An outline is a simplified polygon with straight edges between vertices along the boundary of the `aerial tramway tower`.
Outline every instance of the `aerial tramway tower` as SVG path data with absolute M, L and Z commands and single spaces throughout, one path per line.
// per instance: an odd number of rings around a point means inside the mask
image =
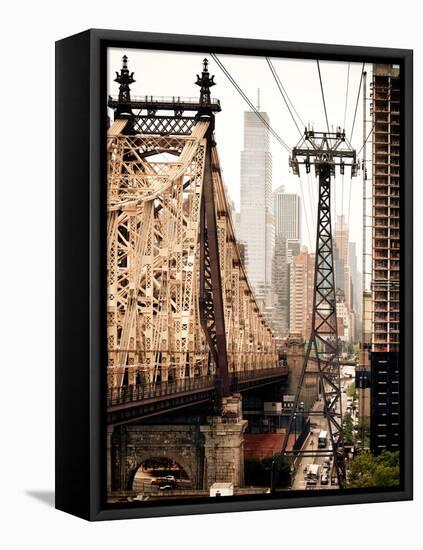
M 294 174 L 300 176 L 300 164 L 304 165 L 309 174 L 313 165 L 319 184 L 313 301 L 311 334 L 307 346 L 298 387 L 283 444 L 282 454 L 293 456 L 304 455 L 333 457 L 332 478 L 336 476 L 339 487 L 342 488 L 345 478 L 344 447 L 343 437 L 340 377 L 335 284 L 331 214 L 331 177 L 335 177 L 335 170 L 338 165 L 342 176 L 346 166 L 351 167 L 351 177 L 355 176 L 357 172 L 356 152 L 352 148 L 345 135 L 345 131 L 339 129 L 335 132 L 317 132 L 306 129 L 304 135 L 292 152 L 290 159 L 290 165 Z M 301 450 L 288 448 L 288 439 L 297 415 L 325 418 L 329 440 L 329 448 L 321 449 Z M 323 397 L 323 406 L 319 407 L 319 403 L 305 411 L 301 397 L 309 377 L 317 381 L 318 391 Z

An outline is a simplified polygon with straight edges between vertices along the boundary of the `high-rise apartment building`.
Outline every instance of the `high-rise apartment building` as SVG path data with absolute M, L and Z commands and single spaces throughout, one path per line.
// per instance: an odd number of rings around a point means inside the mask
M 398 66 L 379 64 L 374 64 L 373 69 L 372 96 L 373 135 L 373 177 L 372 292 L 372 304 L 373 308 L 371 348 L 371 435 L 370 442 L 372 451 L 377 454 L 385 450 L 399 450 L 400 442 L 400 393 L 399 382 L 400 286 L 400 219 L 400 75 Z
M 314 271 L 315 255 L 309 253 L 306 247 L 303 247 L 299 255 L 293 257 L 290 272 L 290 324 L 289 328 L 290 332 L 300 334 L 305 341 L 309 340 L 311 329 L 311 324 L 314 284 Z
M 253 288 L 258 302 L 263 307 L 271 307 L 272 295 L 271 291 L 274 238 L 274 222 L 272 202 L 272 159 L 269 147 L 269 130 L 255 112 L 244 112 L 244 148 L 241 154 L 241 177 L 239 238 L 245 245 L 245 260 L 248 278 Z M 263 119 L 269 121 L 267 113 L 261 112 Z

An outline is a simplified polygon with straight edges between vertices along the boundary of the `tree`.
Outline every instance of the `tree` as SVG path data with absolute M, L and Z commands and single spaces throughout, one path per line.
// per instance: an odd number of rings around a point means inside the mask
M 348 488 L 390 487 L 398 486 L 400 481 L 400 461 L 399 452 L 384 451 L 382 454 L 376 457 L 370 452 L 360 454 L 353 459 L 350 467 L 347 485 Z
M 288 484 L 290 475 L 290 465 L 287 459 L 279 453 L 270 458 L 258 459 L 249 459 L 245 460 L 244 467 L 245 479 L 246 485 L 269 487 L 273 481 L 273 487 L 281 487 Z
M 370 418 L 366 417 L 364 417 L 359 423 L 357 428 L 358 436 L 361 441 L 361 447 L 369 447 L 370 445 Z
M 354 398 L 356 394 L 356 387 L 354 381 L 353 383 L 349 385 L 346 392 L 348 397 L 350 397 Z
M 343 424 L 343 430 L 344 442 L 347 444 L 352 444 L 353 442 L 353 423 L 352 419 L 350 415 L 346 415 L 344 419 Z
M 282 487 L 287 486 L 290 480 L 290 461 L 280 453 L 278 453 L 273 456 L 273 472 L 274 480 L 273 478 L 274 487 Z

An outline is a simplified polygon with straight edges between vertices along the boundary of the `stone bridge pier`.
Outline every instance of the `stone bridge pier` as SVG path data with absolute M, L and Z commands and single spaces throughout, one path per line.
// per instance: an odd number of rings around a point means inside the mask
M 184 469 L 191 482 L 193 489 L 209 489 L 214 482 L 231 482 L 236 487 L 242 487 L 244 483 L 244 448 L 243 435 L 247 426 L 247 421 L 242 419 L 242 398 L 238 393 L 224 399 L 222 416 L 209 416 L 205 425 L 141 425 L 131 424 L 108 429 L 108 458 L 108 494 L 112 495 L 114 491 L 131 491 L 135 474 L 144 461 L 154 458 L 169 458 Z

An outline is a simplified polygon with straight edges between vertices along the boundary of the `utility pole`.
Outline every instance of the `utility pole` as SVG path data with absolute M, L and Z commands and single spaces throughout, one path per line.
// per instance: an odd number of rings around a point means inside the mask
M 351 166 L 351 178 L 357 174 L 356 152 L 352 148 L 345 136 L 345 132 L 338 128 L 336 132 L 317 132 L 306 129 L 303 137 L 291 153 L 290 164 L 294 174 L 300 176 L 300 164 L 304 165 L 308 174 L 313 164 L 319 181 L 319 189 L 314 281 L 312 320 L 311 334 L 307 346 L 302 370 L 282 449 L 282 455 L 293 455 L 306 454 L 313 456 L 332 456 L 334 460 L 334 468 L 340 489 L 343 485 L 345 480 L 345 467 L 341 397 L 339 355 L 336 304 L 336 294 L 333 251 L 331 209 L 331 176 L 335 176 L 335 169 L 337 165 L 343 175 L 346 166 Z M 312 405 L 308 411 L 302 410 L 301 414 L 322 418 L 326 421 L 330 447 L 307 450 L 288 449 L 288 442 L 293 423 L 302 408 L 301 395 L 305 385 L 305 381 L 309 376 L 313 377 L 323 397 L 323 409 L 315 409 Z

